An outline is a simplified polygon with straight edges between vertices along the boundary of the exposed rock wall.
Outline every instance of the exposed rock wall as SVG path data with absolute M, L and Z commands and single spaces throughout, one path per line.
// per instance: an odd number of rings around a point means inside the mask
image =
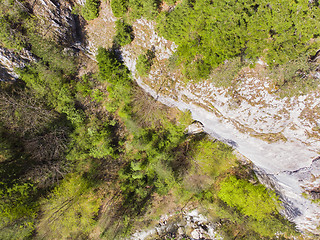
M 37 29 L 45 38 L 52 40 L 66 47 L 70 47 L 85 51 L 85 47 L 83 47 L 85 41 L 85 37 L 82 31 L 83 20 L 79 16 L 72 13 L 75 4 L 82 4 L 86 1 L 82 0 L 69 1 L 67 0 L 28 0 L 21 6 L 26 11 L 35 16 L 38 22 Z M 0 47 L 0 81 L 14 81 L 19 75 L 13 70 L 16 68 L 22 68 L 31 61 L 36 61 L 36 58 L 28 50 L 24 49 L 21 51 L 15 51 Z
M 28 51 L 26 50 L 22 50 L 22 51 L 18 53 L 12 50 L 0 47 L 0 81 L 14 81 L 15 79 L 19 77 L 17 73 L 15 73 L 15 68 L 24 68 L 26 63 L 27 64 L 31 61 L 36 61 L 35 57 Z
M 81 39 L 81 35 L 79 27 L 80 21 L 78 16 L 73 14 L 72 11 L 74 7 L 74 2 L 69 0 L 28 0 L 28 5 L 32 12 L 37 18 L 39 22 L 38 26 L 41 30 L 44 36 L 50 39 L 63 44 L 71 44 L 80 40 Z

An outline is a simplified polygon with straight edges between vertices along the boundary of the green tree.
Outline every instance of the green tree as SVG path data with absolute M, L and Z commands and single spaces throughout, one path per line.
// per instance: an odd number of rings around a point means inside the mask
M 153 59 L 155 56 L 155 54 L 151 51 L 149 50 L 145 53 L 147 54 L 140 54 L 137 59 L 136 66 L 136 70 L 138 74 L 138 75 L 142 76 L 146 76 L 150 72 L 152 64 L 153 64 Z
M 134 35 L 133 37 L 133 32 L 132 27 L 124 22 L 124 20 L 120 19 L 122 20 L 117 20 L 115 23 L 116 30 L 116 34 L 114 38 L 115 42 L 121 46 L 123 46 L 129 44 L 133 41 Z
M 99 12 L 100 0 L 86 0 L 86 2 L 81 11 L 82 14 L 86 21 L 87 20 L 92 20 L 98 17 L 99 16 Z
M 129 76 L 129 70 L 121 63 L 117 59 L 114 51 L 103 49 L 105 48 L 99 48 L 98 53 L 96 57 L 98 62 L 101 78 L 109 83 L 109 85 L 107 89 L 109 94 L 109 100 L 106 104 L 108 111 L 113 112 L 118 110 L 118 114 L 123 114 L 123 116 L 129 113 L 130 106 L 132 93 L 132 84 L 131 80 Z
M 114 16 L 119 18 L 124 16 L 127 11 L 128 7 L 128 0 L 112 0 L 111 3 L 112 13 L 113 11 Z
M 258 220 L 269 218 L 270 214 L 277 213 L 280 206 L 279 201 L 277 197 L 274 192 L 268 190 L 262 185 L 254 185 L 245 180 L 238 179 L 234 176 L 230 176 L 222 181 L 220 184 L 220 190 L 218 194 L 219 198 L 225 202 L 232 207 L 236 207 L 242 214 L 250 216 Z
M 129 0 L 129 6 L 131 9 L 131 16 L 135 19 L 142 17 L 142 16 L 148 19 L 153 20 L 156 15 L 157 15 L 159 10 L 160 2 L 159 0 Z

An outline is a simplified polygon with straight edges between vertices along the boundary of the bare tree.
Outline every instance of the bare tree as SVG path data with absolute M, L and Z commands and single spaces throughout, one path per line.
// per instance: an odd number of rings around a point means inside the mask
M 0 121 L 8 128 L 23 135 L 29 132 L 37 132 L 49 122 L 53 119 L 59 115 L 56 112 L 47 108 L 35 98 L 31 96 L 26 92 L 20 91 L 16 91 L 10 94 L 4 91 L 0 91 Z

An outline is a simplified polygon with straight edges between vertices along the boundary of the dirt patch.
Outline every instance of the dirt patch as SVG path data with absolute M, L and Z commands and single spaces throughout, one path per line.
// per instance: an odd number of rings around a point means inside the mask
M 86 30 L 89 40 L 89 49 L 94 52 L 95 52 L 98 47 L 102 47 L 109 48 L 112 46 L 113 36 L 114 36 L 116 31 L 114 25 L 115 27 L 115 23 L 116 19 L 113 14 L 110 5 L 107 4 L 106 1 L 101 1 L 99 16 L 99 17 L 93 20 L 89 21 L 87 27 L 86 25 Z

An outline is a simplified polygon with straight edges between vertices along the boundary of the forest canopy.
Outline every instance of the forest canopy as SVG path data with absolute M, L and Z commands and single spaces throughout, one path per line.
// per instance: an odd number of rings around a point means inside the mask
M 269 1 L 261 0 L 220 1 L 198 0 L 194 1 L 184 0 L 170 12 L 162 12 L 157 19 L 160 34 L 178 44 L 177 54 L 179 63 L 185 66 L 187 75 L 198 78 L 207 77 L 199 74 L 203 71 L 198 71 L 198 63 L 215 68 L 226 60 L 241 56 L 242 61 L 254 61 L 259 57 L 263 57 L 270 67 L 281 65 L 301 57 L 308 57 L 315 54 L 320 45 L 318 38 L 320 33 L 320 25 L 319 21 L 320 11 L 316 1 L 273 0 Z

